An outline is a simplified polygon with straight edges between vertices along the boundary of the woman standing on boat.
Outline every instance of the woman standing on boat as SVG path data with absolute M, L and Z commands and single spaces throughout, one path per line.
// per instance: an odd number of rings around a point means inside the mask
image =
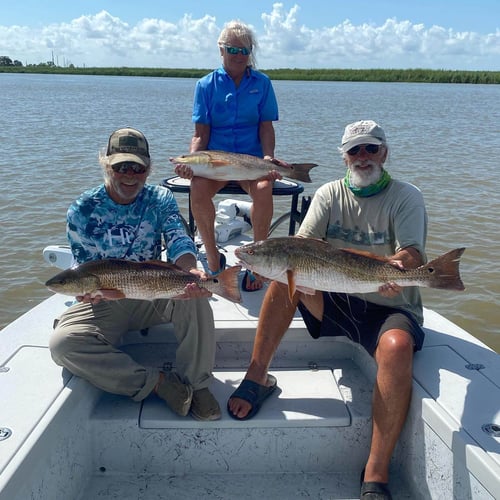
M 275 137 L 273 122 L 278 120 L 278 106 L 270 78 L 255 70 L 255 53 L 257 46 L 255 35 L 247 25 L 238 21 L 232 21 L 226 24 L 219 37 L 218 42 L 222 66 L 199 80 L 196 85 L 192 118 L 195 128 L 190 147 L 190 153 L 205 150 L 217 150 L 254 155 L 275 162 L 280 162 L 274 159 Z M 191 180 L 191 209 L 205 247 L 210 274 L 216 274 L 225 268 L 225 258 L 217 249 L 214 231 L 215 208 L 211 198 L 228 183 L 201 177 L 194 177 L 190 167 L 178 165 L 175 172 L 180 176 Z M 251 217 L 255 241 L 267 239 L 273 213 L 273 200 L 272 195 L 273 181 L 282 177 L 273 170 L 266 179 L 251 181 L 238 181 L 239 185 L 253 198 Z M 262 288 L 263 282 L 247 270 L 242 285 L 244 290 L 251 291 Z

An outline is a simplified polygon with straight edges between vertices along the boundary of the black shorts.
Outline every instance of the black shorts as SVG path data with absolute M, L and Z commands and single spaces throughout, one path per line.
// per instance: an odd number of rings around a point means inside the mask
M 360 344 L 373 356 L 380 337 L 384 332 L 395 328 L 407 331 L 414 338 L 414 351 L 421 350 L 425 334 L 411 313 L 400 309 L 383 306 L 349 295 L 331 292 L 323 292 L 324 308 L 324 313 L 322 322 L 315 318 L 300 301 L 298 306 L 308 330 L 313 338 L 318 338 L 324 336 L 345 336 L 355 342 Z

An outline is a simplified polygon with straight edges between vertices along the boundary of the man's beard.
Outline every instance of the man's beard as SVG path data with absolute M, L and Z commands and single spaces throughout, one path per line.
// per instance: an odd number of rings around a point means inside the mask
M 359 188 L 364 188 L 376 183 L 382 175 L 382 165 L 373 161 L 365 161 L 357 160 L 349 165 L 350 173 L 350 177 L 349 179 L 352 186 Z

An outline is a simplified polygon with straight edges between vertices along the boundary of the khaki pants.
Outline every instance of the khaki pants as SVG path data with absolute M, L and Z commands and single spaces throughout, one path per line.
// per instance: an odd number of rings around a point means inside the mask
M 138 402 L 148 396 L 158 381 L 159 369 L 140 365 L 118 347 L 121 337 L 129 330 L 139 330 L 163 323 L 172 322 L 178 344 L 176 355 L 176 371 L 185 382 L 189 382 L 195 390 L 208 387 L 214 363 L 215 351 L 214 323 L 211 306 L 206 298 L 186 300 L 169 300 L 143 301 L 127 299 L 115 301 L 102 301 L 95 305 L 84 303 L 77 303 L 62 314 L 50 340 L 49 346 L 53 360 L 59 365 L 67 368 L 70 372 L 87 380 L 95 386 L 107 392 L 129 396 Z

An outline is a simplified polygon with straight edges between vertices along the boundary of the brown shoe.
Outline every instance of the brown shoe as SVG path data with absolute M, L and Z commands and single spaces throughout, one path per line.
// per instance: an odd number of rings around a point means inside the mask
M 218 402 L 208 388 L 202 388 L 204 389 L 194 390 L 191 405 L 191 414 L 196 420 L 207 421 L 217 420 L 221 418 L 221 411 Z
M 182 382 L 177 374 L 173 372 L 164 372 L 164 378 L 155 391 L 159 397 L 166 401 L 167 405 L 177 414 L 181 416 L 186 416 L 189 411 L 193 397 L 193 390 L 191 386 Z

